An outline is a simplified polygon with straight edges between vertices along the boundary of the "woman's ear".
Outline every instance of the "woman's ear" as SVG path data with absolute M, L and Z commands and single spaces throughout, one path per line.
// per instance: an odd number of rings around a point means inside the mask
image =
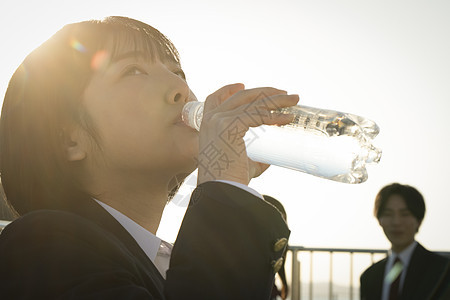
M 87 155 L 87 138 L 86 134 L 84 130 L 78 126 L 74 126 L 69 129 L 63 129 L 63 145 L 65 150 L 66 156 L 67 161 L 80 161 L 85 159 Z

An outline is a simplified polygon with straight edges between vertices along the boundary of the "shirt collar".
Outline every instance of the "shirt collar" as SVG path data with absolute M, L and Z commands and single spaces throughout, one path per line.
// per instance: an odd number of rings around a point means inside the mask
M 388 260 L 389 265 L 393 264 L 395 257 L 397 257 L 398 256 L 405 268 L 407 267 L 414 251 L 417 245 L 417 241 L 414 241 L 414 242 L 402 251 L 403 252 L 397 253 L 392 250 L 393 249 L 389 250 L 389 262 Z
M 161 244 L 161 239 L 156 236 L 144 228 L 122 213 L 108 205 L 96 199 L 93 199 L 98 203 L 120 223 L 135 240 L 141 248 L 146 254 L 153 263 L 155 263 L 155 259 Z

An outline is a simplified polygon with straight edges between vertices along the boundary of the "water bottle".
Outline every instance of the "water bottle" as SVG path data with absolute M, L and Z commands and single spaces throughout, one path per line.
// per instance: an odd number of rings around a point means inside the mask
M 249 129 L 244 138 L 248 157 L 255 161 L 287 168 L 303 172 L 323 178 L 345 183 L 361 183 L 367 180 L 368 176 L 365 164 L 372 163 L 378 163 L 381 157 L 381 151 L 372 145 L 372 141 L 379 132 L 379 127 L 372 121 L 357 115 L 330 110 L 297 105 L 290 107 L 277 109 L 270 112 L 294 115 L 293 122 L 283 126 L 265 125 Z M 182 113 L 183 121 L 192 128 L 199 130 L 203 114 L 203 108 L 204 102 L 188 102 L 184 107 Z

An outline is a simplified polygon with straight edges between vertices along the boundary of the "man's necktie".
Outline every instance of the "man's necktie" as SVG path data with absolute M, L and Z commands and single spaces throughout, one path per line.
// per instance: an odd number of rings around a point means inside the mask
M 400 280 L 402 272 L 403 266 L 401 261 L 397 256 L 394 262 L 394 264 L 390 272 L 391 280 L 393 280 L 390 286 L 389 296 L 389 300 L 395 300 L 400 299 Z

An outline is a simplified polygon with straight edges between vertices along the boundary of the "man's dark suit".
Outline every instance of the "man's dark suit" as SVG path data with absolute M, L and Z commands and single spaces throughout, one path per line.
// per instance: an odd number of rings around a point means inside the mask
M 440 299 L 444 300 L 443 293 L 450 287 L 450 261 L 446 258 L 429 251 L 418 243 L 413 253 L 408 267 L 407 272 L 403 286 L 401 299 L 406 300 L 417 300 Z M 361 275 L 360 280 L 361 285 L 360 290 L 362 300 L 380 300 L 382 291 L 384 275 L 387 259 L 387 257 L 371 266 Z
M 275 251 L 273 245 L 278 239 L 289 237 L 289 231 L 279 212 L 266 202 L 236 187 L 223 183 L 209 182 L 201 185 L 195 190 L 172 252 L 171 263 L 165 280 L 128 232 L 110 215 L 94 201 L 80 205 L 72 211 L 46 210 L 29 213 L 7 226 L 0 235 L 0 294 L 2 299 L 218 299 L 269 299 L 274 275 L 273 264 L 282 256 L 283 250 Z

